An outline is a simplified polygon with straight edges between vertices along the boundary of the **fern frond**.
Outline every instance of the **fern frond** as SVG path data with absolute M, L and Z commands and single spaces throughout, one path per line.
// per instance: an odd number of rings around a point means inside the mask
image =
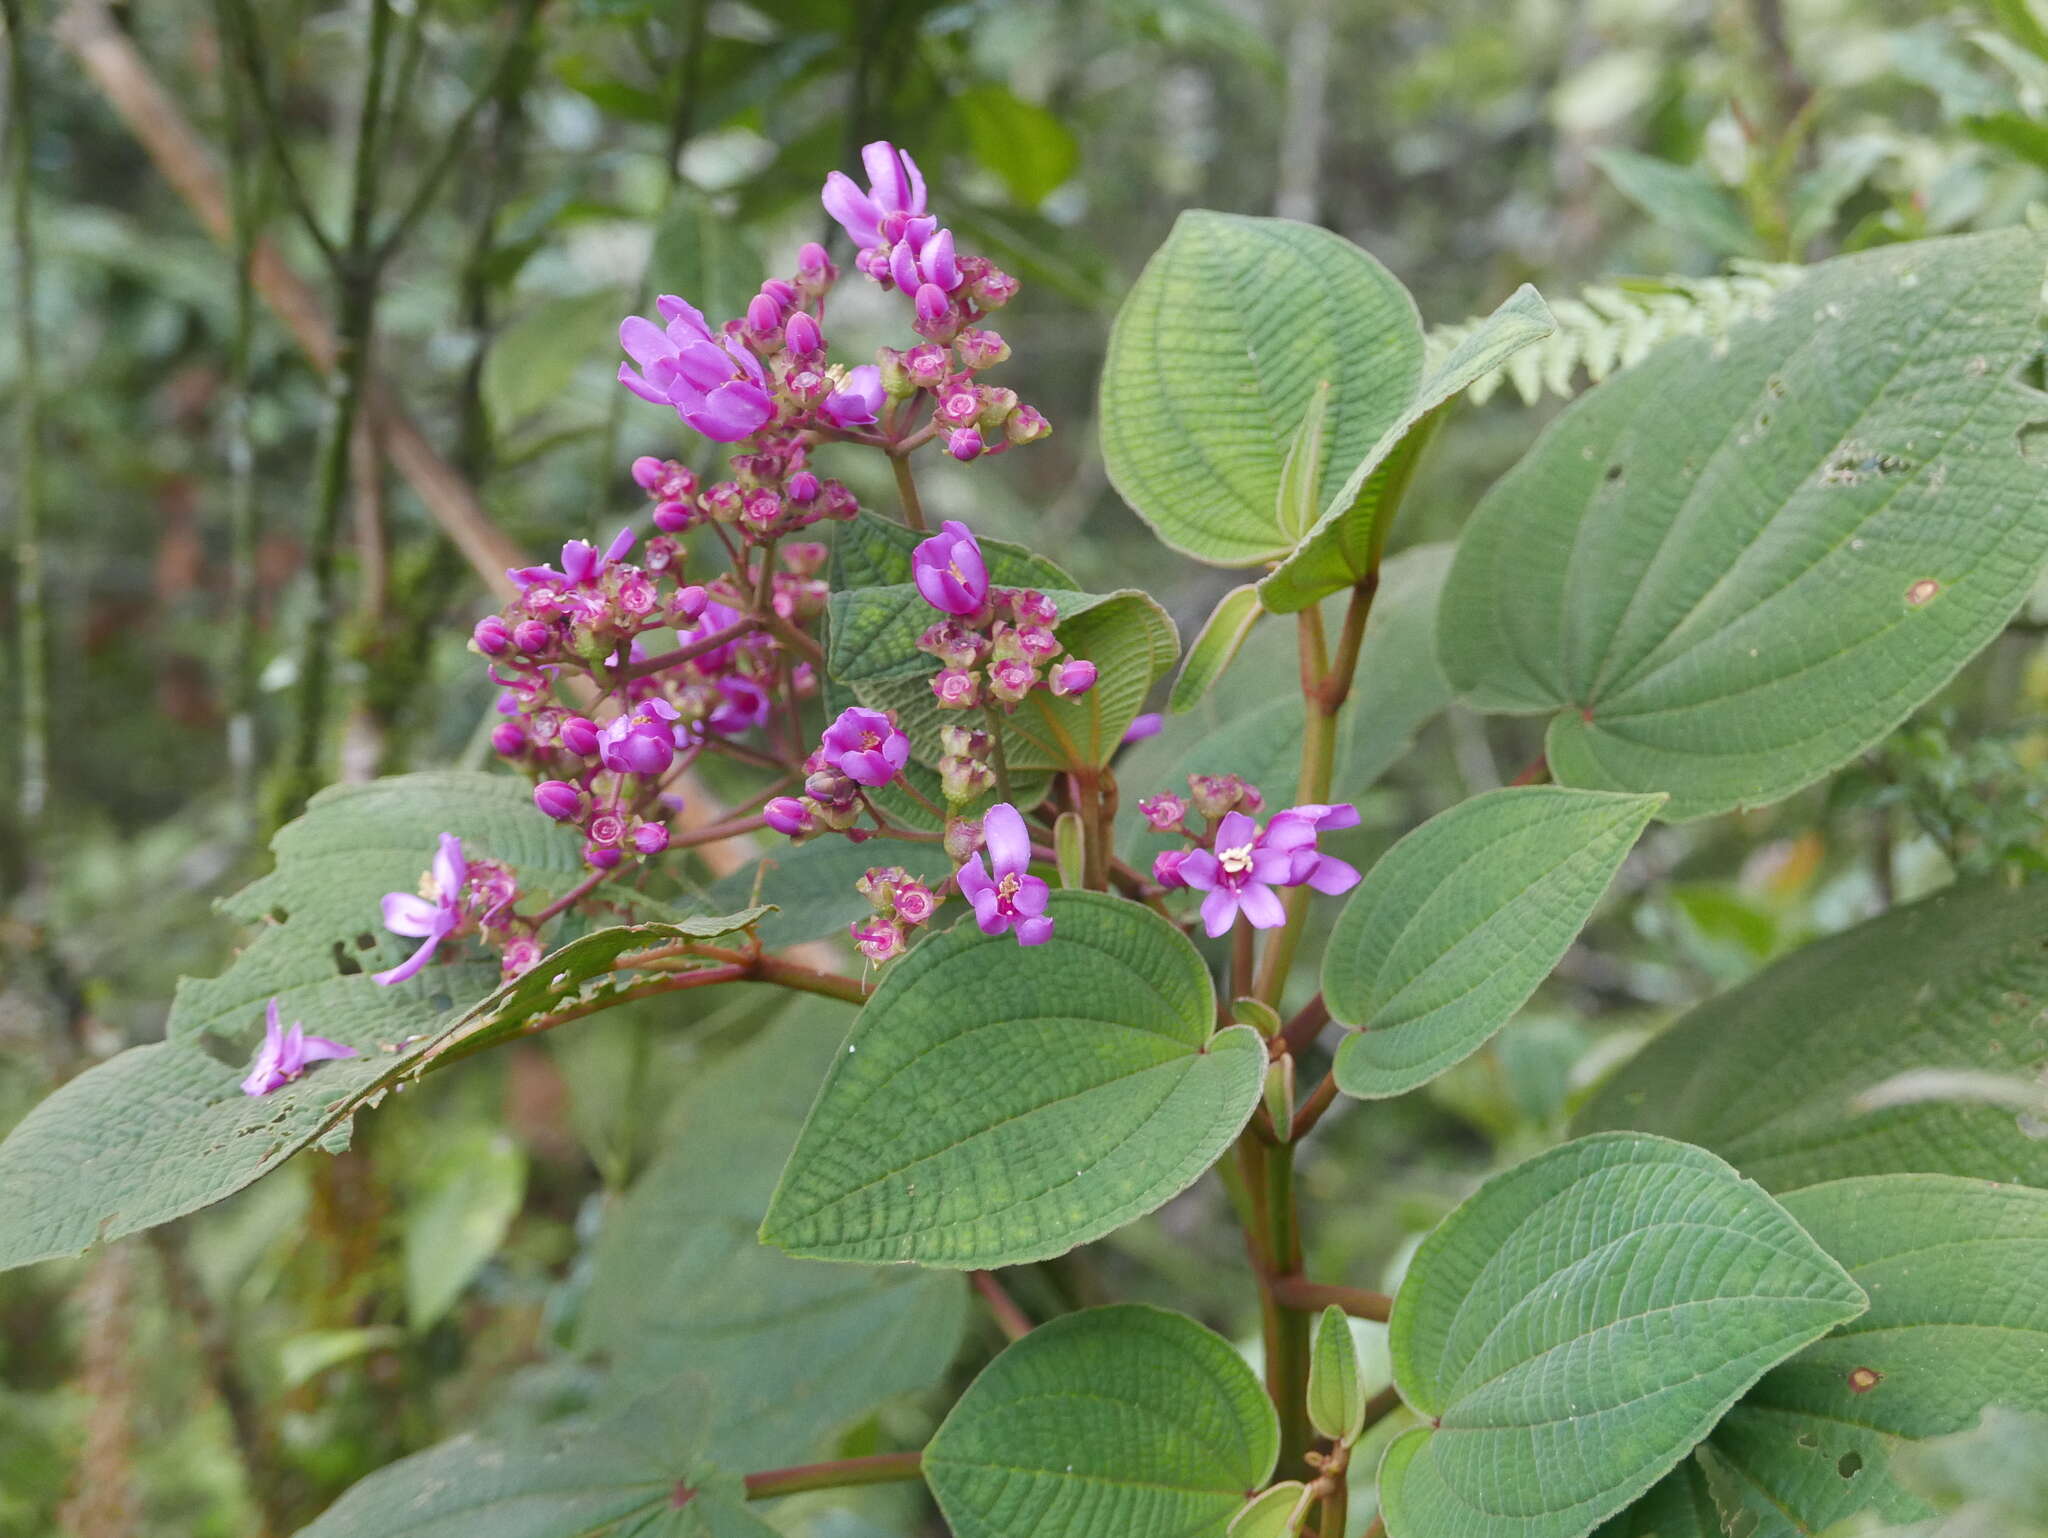
M 1722 337 L 1735 323 L 1765 313 L 1776 298 L 1805 274 L 1800 265 L 1738 260 L 1727 275 L 1704 278 L 1625 278 L 1587 288 L 1580 297 L 1548 300 L 1558 325 L 1554 336 L 1515 355 L 1505 367 L 1477 380 L 1467 392 L 1474 404 L 1483 403 L 1505 383 L 1512 385 L 1524 404 L 1533 404 L 1547 392 L 1568 399 L 1581 389 L 1638 360 L 1660 343 L 1678 336 Z M 1482 323 L 1476 319 L 1431 329 L 1426 340 L 1432 365 Z

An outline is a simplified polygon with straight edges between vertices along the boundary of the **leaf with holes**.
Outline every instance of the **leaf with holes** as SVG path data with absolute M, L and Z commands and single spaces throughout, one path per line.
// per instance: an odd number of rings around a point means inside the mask
M 1272 1472 L 1278 1453 L 1278 1425 L 1270 1402 L 1235 1350 L 1186 1316 L 1127 1303 L 1069 1314 L 1042 1325 L 1003 1352 L 976 1378 L 934 1435 L 922 1461 L 927 1481 L 951 1530 L 964 1538 L 1222 1538 L 1234 1514 Z
M 1281 509 L 1282 467 L 1320 384 L 1330 385 L 1322 471 L 1313 505 L 1324 506 L 1345 476 L 1410 402 L 1422 368 L 1423 336 L 1413 302 L 1397 280 L 1369 255 L 1330 231 L 1290 221 L 1193 210 L 1182 214 L 1125 299 L 1112 332 L 1101 382 L 1101 439 L 1112 485 L 1165 543 L 1199 560 L 1226 566 L 1252 566 L 1284 556 L 1295 544 Z
M 1701 1454 L 1724 1504 L 1734 1506 L 1751 1538 L 1788 1538 L 1822 1531 L 1866 1511 L 1893 1522 L 1930 1516 L 1934 1509 L 1893 1473 L 1902 1449 L 1969 1429 L 1988 1407 L 2048 1413 L 2048 1191 L 1937 1175 L 1884 1175 L 1832 1182 L 1785 1194 L 1784 1206 L 1868 1293 L 1871 1310 L 1769 1372 L 1718 1425 Z
M 2031 589 L 2048 555 L 2048 490 L 2035 441 L 2048 429 L 2048 399 L 2012 377 L 2036 353 L 2045 237 L 2017 230 L 1884 247 L 1820 264 L 1723 340 L 1676 339 L 1568 407 L 1525 458 L 1492 489 L 1468 523 L 1441 610 L 1440 652 L 1453 684 L 1482 710 L 1550 713 L 1547 760 L 1559 782 L 1590 788 L 1669 792 L 1675 821 L 1773 801 L 1826 773 L 1881 738 L 1997 633 Z
M 1419 457 L 1443 408 L 1473 384 L 1556 331 L 1556 321 L 1534 287 L 1523 285 L 1427 372 L 1410 403 L 1339 486 L 1319 518 L 1303 532 L 1297 548 L 1258 585 L 1259 600 L 1270 613 L 1291 613 L 1362 581 L 1378 569 L 1389 528 Z
M 1682 1017 L 1612 1078 L 1578 1116 L 1579 1130 L 1632 1127 L 1668 1133 L 1708 1147 L 1775 1192 L 1848 1176 L 1896 1172 L 1948 1173 L 2048 1187 L 2048 1142 L 2024 1113 L 1982 1101 L 1924 1101 L 1866 1113 L 1855 1106 L 1856 1096 L 1908 1069 L 1958 1069 L 2041 1076 L 2048 1068 L 2048 881 L 2012 888 L 2000 879 L 1961 884 L 1837 935 L 1812 943 Z
M 1215 1030 L 1215 1001 L 1207 968 L 1182 932 L 1143 906 L 1095 893 L 1059 892 L 1050 897 L 1054 936 L 1035 948 L 980 934 L 969 919 L 925 941 L 895 965 L 866 1006 L 823 1085 L 762 1226 L 762 1237 L 793 1254 L 840 1260 L 907 1261 L 965 1269 L 1016 1264 L 1062 1254 L 1155 1209 L 1197 1179 L 1241 1131 L 1259 1097 L 1266 1061 L 1263 1042 L 1249 1026 Z
M 1396 1299 L 1388 1340 L 1403 1399 L 1432 1423 L 1406 1432 L 1389 1447 L 1378 1477 L 1389 1538 L 1577 1538 L 1651 1488 L 1765 1371 L 1866 1309 L 1864 1293 L 1774 1200 L 1703 1149 L 1642 1135 L 1608 1134 L 1565 1144 L 1489 1181 L 1422 1242 Z
M 1562 957 L 1662 799 L 1543 786 L 1500 789 L 1459 804 L 1413 830 L 1376 862 L 1339 916 L 1325 953 L 1321 985 L 1333 1019 L 1360 1029 L 1344 1038 L 1334 1065 L 1339 1089 L 1361 1098 L 1384 1098 L 1420 1086 L 1478 1049 L 1513 1016 Z
M 684 1368 L 703 1375 L 720 1410 L 705 1451 L 724 1468 L 768 1467 L 828 1454 L 828 1438 L 889 1397 L 928 1388 L 945 1373 L 966 1326 L 966 1287 L 957 1275 L 905 1267 L 867 1268 L 797 1260 L 759 1243 L 755 1233 L 819 1081 L 834 1059 L 849 1010 L 835 1001 L 807 1000 L 696 1080 L 673 1115 L 682 1132 L 608 1216 L 598 1239 L 588 1293 L 579 1311 L 579 1345 L 609 1359 L 615 1378 L 649 1386 Z
M 444 1538 L 448 1535 L 490 1533 L 496 1538 L 749 1538 L 772 1538 L 773 1530 L 747 1510 L 740 1480 L 708 1471 L 701 1451 L 714 1425 L 715 1409 L 700 1378 L 685 1376 L 603 1415 L 586 1416 L 500 1437 L 464 1434 L 395 1462 L 358 1481 L 300 1534 L 298 1538 Z M 678 1491 L 691 1493 L 677 1506 Z

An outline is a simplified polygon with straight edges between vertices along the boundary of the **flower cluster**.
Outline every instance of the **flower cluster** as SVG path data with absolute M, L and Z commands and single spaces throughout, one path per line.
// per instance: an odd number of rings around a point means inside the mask
M 747 611 L 753 600 L 732 577 L 719 577 L 704 585 L 681 583 L 684 561 L 671 538 L 650 539 L 645 567 L 626 562 L 634 537 L 626 530 L 602 555 L 581 540 L 564 546 L 562 568 L 530 567 L 510 573 L 520 593 L 503 612 L 477 624 L 472 645 L 490 659 L 502 721 L 492 734 L 495 749 L 537 777 L 535 803 L 549 818 L 577 825 L 585 834 L 585 857 L 594 868 L 613 868 L 629 855 L 656 855 L 669 845 L 668 815 L 678 807 L 663 787 L 711 743 L 742 737 L 769 722 L 780 690 L 797 699 L 816 691 L 816 678 L 808 662 L 790 660 L 780 640 Z M 779 619 L 800 626 L 822 614 L 827 588 L 817 575 L 827 555 L 821 545 L 794 540 L 773 552 L 778 565 L 768 573 L 769 610 Z M 564 677 L 582 674 L 601 703 L 590 705 L 564 698 Z M 676 644 L 657 651 L 657 631 Z
M 765 803 L 762 814 L 768 826 L 793 838 L 824 830 L 844 832 L 858 841 L 869 834 L 856 826 L 863 806 L 862 791 L 879 788 L 894 781 L 909 761 L 911 744 L 891 713 L 856 706 L 845 709 L 823 733 L 819 745 L 804 762 L 805 783 L 802 797 L 778 796 Z
M 874 911 L 870 919 L 850 923 L 849 930 L 860 954 L 872 963 L 884 963 L 907 950 L 910 932 L 929 922 L 944 899 L 928 886 L 912 877 L 902 867 L 878 867 L 867 870 L 855 885 Z
M 476 933 L 501 949 L 501 970 L 507 978 L 518 976 L 540 960 L 542 950 L 530 932 L 531 925 L 515 911 L 521 892 L 511 869 L 495 861 L 466 859 L 459 836 L 443 832 L 436 852 L 415 893 L 391 892 L 382 899 L 382 923 L 390 933 L 422 942 L 403 963 L 372 976 L 377 984 L 389 986 L 413 977 L 428 964 L 444 940 L 461 933 Z
M 914 329 L 925 341 L 907 350 L 882 350 L 878 378 L 900 424 L 923 417 L 927 407 L 912 400 L 927 396 L 929 415 L 918 432 L 926 438 L 942 438 L 947 452 L 963 462 L 1049 436 L 1051 426 L 1036 408 L 1019 402 L 1014 390 L 977 384 L 975 375 L 1008 359 L 1010 350 L 999 334 L 979 324 L 1017 295 L 1018 282 L 983 258 L 957 253 L 953 234 L 928 213 L 925 182 L 910 154 L 880 140 L 861 151 L 870 186 L 865 191 L 839 171 L 828 174 L 821 201 L 858 249 L 854 266 L 885 289 L 899 290 L 912 300 Z
M 1353 804 L 1305 804 L 1276 812 L 1262 831 L 1253 815 L 1264 806 L 1258 790 L 1235 776 L 1190 775 L 1190 797 L 1165 792 L 1140 801 L 1140 811 L 1153 831 L 1184 834 L 1192 847 L 1163 851 L 1155 860 L 1154 877 L 1164 888 L 1191 888 L 1205 893 L 1200 915 L 1211 938 L 1227 934 L 1240 915 L 1254 928 L 1278 928 L 1286 922 L 1286 910 L 1275 889 L 1304 885 L 1330 896 L 1343 893 L 1362 879 L 1353 866 L 1316 848 L 1319 833 L 1356 826 L 1360 819 Z M 1191 813 L 1205 819 L 1199 831 L 1187 825 Z
M 992 588 L 979 543 L 965 525 L 948 519 L 939 533 L 920 543 L 913 552 L 913 581 L 926 602 L 947 617 L 926 630 L 917 643 L 918 649 L 938 659 L 942 665 L 931 681 L 939 705 L 956 710 L 989 703 L 1012 710 L 1035 688 L 1042 686 L 1058 697 L 1078 695 L 1095 686 L 1096 664 L 1081 658 L 1061 658 L 1064 646 L 1055 633 L 1059 609 L 1054 601 L 1036 590 Z

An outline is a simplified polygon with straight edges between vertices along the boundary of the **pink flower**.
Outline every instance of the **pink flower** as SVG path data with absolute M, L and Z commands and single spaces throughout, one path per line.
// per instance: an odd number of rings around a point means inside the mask
M 1085 693 L 1093 687 L 1097 679 L 1097 668 L 1093 662 L 1085 659 L 1071 659 L 1054 667 L 1050 681 L 1050 689 L 1055 696 L 1066 697 Z
M 770 828 L 789 837 L 798 837 L 813 831 L 816 825 L 809 810 L 801 800 L 786 795 L 769 799 L 763 808 L 764 819 Z
M 575 785 L 559 780 L 545 780 L 536 785 L 534 792 L 535 805 L 543 814 L 556 821 L 564 821 L 579 817 L 583 802 L 582 792 Z
M 904 767 L 910 755 L 910 741 L 887 714 L 857 706 L 846 709 L 822 735 L 821 750 L 826 762 L 859 785 L 872 788 L 888 784 Z
M 721 703 L 707 715 L 705 724 L 714 733 L 727 736 L 737 735 L 764 724 L 770 715 L 771 698 L 767 689 L 753 678 L 732 672 L 718 678 L 716 686 L 722 698 Z
M 947 615 L 964 616 L 974 614 L 987 602 L 989 576 L 978 542 L 967 526 L 956 520 L 947 520 L 941 524 L 941 532 L 919 543 L 913 551 L 913 578 L 919 592 L 932 607 Z
M 1287 853 L 1290 861 L 1289 885 L 1306 885 L 1326 895 L 1339 895 L 1360 883 L 1361 873 L 1345 861 L 1320 853 L 1316 847 L 1317 833 L 1358 826 L 1360 818 L 1354 804 L 1306 804 L 1282 810 L 1271 818 L 1263 839 L 1265 846 Z
M 901 928 L 889 919 L 877 916 L 865 921 L 854 921 L 848 927 L 858 950 L 867 961 L 877 964 L 884 963 L 903 953 L 906 948 L 905 936 Z
M 1020 945 L 1033 946 L 1044 943 L 1053 933 L 1053 921 L 1044 915 L 1050 893 L 1045 880 L 1027 874 L 1032 854 L 1028 830 L 1019 812 L 1010 803 L 998 803 L 986 813 L 981 827 L 991 869 L 985 868 L 980 854 L 973 855 L 955 873 L 959 888 L 972 904 L 978 926 L 987 935 L 1002 935 L 1014 929 Z
M 848 371 L 844 382 L 838 390 L 827 396 L 818 409 L 833 426 L 849 428 L 871 424 L 877 421 L 885 396 L 879 367 L 875 365 L 860 365 Z
M 274 996 L 267 1005 L 265 1034 L 249 1073 L 241 1083 L 242 1092 L 250 1096 L 265 1095 L 302 1076 L 311 1064 L 318 1061 L 353 1058 L 359 1055 L 356 1049 L 323 1037 L 306 1034 L 302 1023 L 294 1022 L 287 1030 L 282 1024 L 278 1001 Z
M 885 141 L 875 141 L 863 147 L 862 158 L 870 184 L 865 194 L 850 178 L 835 170 L 827 176 L 821 200 L 826 211 L 843 228 L 856 248 L 876 248 L 888 243 L 881 226 L 888 214 L 923 216 L 926 205 L 925 181 L 911 156 Z
M 1218 823 L 1214 852 L 1204 849 L 1190 851 L 1177 869 L 1186 886 L 1206 892 L 1201 911 L 1207 933 L 1214 939 L 1230 931 L 1240 913 L 1255 928 L 1276 928 L 1285 923 L 1285 908 L 1273 887 L 1292 884 L 1292 862 L 1287 851 L 1262 846 L 1255 821 L 1241 812 L 1231 812 Z
M 605 767 L 617 773 L 630 773 L 653 776 L 665 772 L 673 761 L 675 744 L 673 723 L 680 713 L 665 699 L 654 697 L 641 702 L 633 711 L 610 720 L 600 730 L 600 758 Z
M 458 928 L 462 919 L 461 894 L 468 870 L 458 836 L 443 832 L 429 871 L 422 880 L 420 894 L 393 892 L 382 898 L 382 923 L 389 932 L 404 937 L 421 939 L 423 943 L 401 964 L 372 976 L 377 984 L 389 986 L 413 977 L 427 965 L 441 941 Z
M 1167 833 L 1180 831 L 1184 824 L 1188 809 L 1186 801 L 1175 793 L 1163 792 L 1140 800 L 1138 808 L 1152 832 Z
M 672 406 L 687 425 L 717 442 L 738 442 L 751 436 L 773 419 L 776 410 L 761 362 L 735 338 L 715 338 L 700 312 L 676 296 L 663 295 L 656 301 L 666 329 L 635 315 L 621 323 L 620 343 L 642 372 L 621 364 L 619 381 L 645 400 Z
M 1182 888 L 1188 885 L 1181 873 L 1181 868 L 1191 851 L 1183 849 L 1171 849 L 1159 853 L 1155 858 L 1153 872 L 1154 878 L 1160 886 L 1170 889 Z
M 979 696 L 979 676 L 967 669 L 948 667 L 940 669 L 932 678 L 932 687 L 937 702 L 942 708 L 955 709 L 970 707 L 977 703 Z

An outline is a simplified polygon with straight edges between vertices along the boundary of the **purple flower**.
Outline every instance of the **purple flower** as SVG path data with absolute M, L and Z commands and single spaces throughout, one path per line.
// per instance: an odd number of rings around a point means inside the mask
M 913 296 L 920 319 L 925 319 L 929 310 L 942 320 L 951 308 L 946 296 L 961 285 L 962 275 L 956 259 L 954 238 L 950 230 L 938 226 L 936 219 L 928 216 L 905 219 L 902 236 L 889 249 L 888 275 L 905 294 Z M 923 293 L 927 288 L 935 291 L 930 297 Z
M 902 929 L 893 921 L 876 915 L 866 921 L 854 921 L 848 927 L 858 949 L 866 961 L 877 964 L 884 963 L 903 953 L 906 948 L 906 940 Z
M 832 425 L 844 429 L 876 423 L 885 398 L 880 367 L 870 364 L 849 369 L 841 387 L 825 399 L 819 407 L 821 413 Z
M 610 568 L 620 562 L 631 549 L 637 537 L 629 526 L 620 530 L 609 547 L 601 555 L 593 544 L 582 540 L 570 540 L 561 549 L 562 570 L 543 565 L 508 570 L 508 575 L 524 593 L 538 588 L 551 590 L 567 587 L 590 587 L 596 585 Z
M 701 604 L 695 623 L 686 627 L 677 627 L 678 645 L 688 646 L 709 638 L 740 623 L 744 617 L 740 611 L 717 601 L 705 598 Z M 737 641 L 732 641 L 699 654 L 694 660 L 698 667 L 708 673 L 715 673 L 729 666 L 736 655 Z M 696 593 L 702 596 L 703 590 L 697 588 Z
M 974 854 L 955 872 L 959 888 L 972 904 L 978 926 L 987 935 L 1001 935 L 1015 929 L 1020 946 L 1040 945 L 1051 937 L 1054 922 L 1044 915 L 1050 893 L 1045 880 L 1027 874 L 1031 858 L 1030 833 L 1014 805 L 999 802 L 986 813 L 981 827 L 991 869 L 984 868 L 981 854 Z
M 1163 833 L 1179 832 L 1183 827 L 1188 810 L 1186 800 L 1167 791 L 1140 800 L 1137 808 L 1152 832 Z
M 986 604 L 989 587 L 987 568 L 975 535 L 958 520 L 945 520 L 939 533 L 919 543 L 913 551 L 913 578 L 919 592 L 932 607 L 951 616 L 972 615 Z
M 575 785 L 559 780 L 545 780 L 536 785 L 534 792 L 535 805 L 543 814 L 556 821 L 565 821 L 578 817 L 582 808 L 582 793 Z
M 872 788 L 888 784 L 908 762 L 911 743 L 887 714 L 857 706 L 847 708 L 823 734 L 820 748 L 827 763 L 858 784 Z
M 1148 739 L 1159 734 L 1163 729 L 1163 714 L 1156 712 L 1139 714 L 1131 722 L 1123 736 L 1122 743 L 1129 744 Z
M 1097 668 L 1093 662 L 1085 659 L 1070 659 L 1054 668 L 1050 681 L 1050 689 L 1055 696 L 1066 697 L 1085 693 L 1093 687 L 1097 679 Z
M 875 141 L 863 147 L 862 157 L 870 185 L 865 194 L 850 178 L 835 170 L 827 176 L 821 200 L 826 211 L 843 228 L 856 248 L 873 248 L 889 243 L 882 230 L 883 221 L 890 213 L 918 217 L 925 213 L 927 188 L 912 157 L 885 141 Z
M 274 996 L 267 1005 L 265 1035 L 241 1089 L 248 1096 L 263 1096 L 302 1076 L 311 1064 L 318 1061 L 353 1058 L 359 1055 L 356 1049 L 323 1037 L 306 1034 L 302 1023 L 294 1022 L 287 1030 L 282 1024 L 278 1001 Z
M 458 835 L 442 833 L 437 852 L 417 894 L 393 892 L 382 898 L 382 923 L 389 932 L 404 937 L 421 939 L 423 943 L 402 964 L 373 976 L 375 982 L 386 987 L 411 978 L 426 966 L 442 940 L 458 928 L 462 919 L 461 894 L 468 871 Z
M 1184 888 L 1187 884 L 1181 873 L 1181 868 L 1191 851 L 1183 849 L 1171 849 L 1160 852 L 1155 858 L 1153 872 L 1155 879 L 1160 886 L 1170 889 Z
M 1347 862 L 1319 852 L 1315 846 L 1318 833 L 1357 826 L 1360 819 L 1354 804 L 1304 804 L 1277 812 L 1270 821 L 1262 842 L 1268 847 L 1282 851 L 1290 859 L 1289 885 L 1306 885 L 1326 895 L 1338 895 L 1351 889 L 1361 881 L 1361 873 Z
M 1187 886 L 1207 893 L 1200 909 L 1207 933 L 1214 939 L 1228 932 L 1241 912 L 1254 928 L 1275 928 L 1284 924 L 1287 912 L 1273 888 L 1292 884 L 1292 862 L 1287 851 L 1262 846 L 1256 822 L 1241 812 L 1231 812 L 1218 823 L 1214 852 L 1204 849 L 1190 851 L 1177 870 Z
M 814 831 L 816 824 L 805 804 L 797 798 L 786 796 L 771 798 L 763 807 L 763 818 L 771 829 L 790 837 L 797 837 Z
M 680 713 L 666 700 L 655 696 L 638 704 L 631 713 L 613 718 L 600 729 L 600 757 L 605 767 L 617 773 L 632 773 L 652 776 L 665 772 L 673 761 L 675 742 L 673 723 Z
M 721 703 L 706 716 L 706 725 L 712 732 L 725 736 L 737 735 L 764 724 L 770 716 L 771 698 L 767 689 L 753 678 L 735 673 L 718 677 L 716 686 L 722 698 Z
M 978 428 L 962 427 L 953 430 L 946 439 L 946 451 L 959 462 L 968 462 L 978 457 L 984 451 L 985 445 Z
M 642 372 L 621 364 L 619 381 L 645 400 L 672 406 L 686 424 L 714 441 L 735 442 L 751 437 L 772 419 L 776 411 L 760 361 L 735 338 L 715 338 L 700 312 L 676 296 L 663 295 L 656 301 L 666 329 L 644 318 L 630 315 L 620 326 L 620 343 Z

